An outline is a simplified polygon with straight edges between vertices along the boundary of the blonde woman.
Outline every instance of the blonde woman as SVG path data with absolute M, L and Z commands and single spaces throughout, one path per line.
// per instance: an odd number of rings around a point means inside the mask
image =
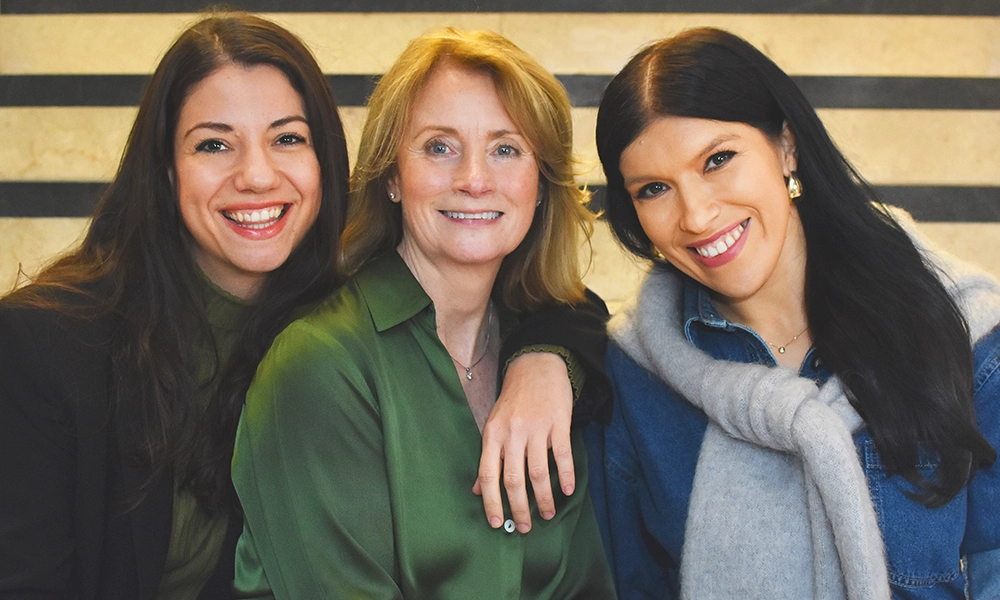
M 573 178 L 570 108 L 565 92 L 551 75 L 506 39 L 493 33 L 447 31 L 415 39 L 380 81 L 372 97 L 352 186 L 352 200 L 342 246 L 342 262 L 351 279 L 312 313 L 279 335 L 265 359 L 250 390 L 237 437 L 233 479 L 245 510 L 245 528 L 238 547 L 236 588 L 241 595 L 283 598 L 577 598 L 615 597 L 586 486 L 585 454 L 576 434 L 571 445 L 580 481 L 575 495 L 556 494 L 554 515 L 520 536 L 512 519 L 488 524 L 468 483 L 477 479 L 483 425 L 496 400 L 496 380 L 502 339 L 521 314 L 550 304 L 577 305 L 586 300 L 576 252 L 592 221 Z

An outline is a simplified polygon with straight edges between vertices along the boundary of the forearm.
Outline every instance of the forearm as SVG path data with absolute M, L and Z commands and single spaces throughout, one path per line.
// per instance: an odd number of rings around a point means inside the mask
M 500 356 L 500 364 L 505 365 L 513 356 L 527 348 L 536 348 L 540 346 L 556 346 L 566 349 L 574 358 L 568 366 L 578 365 L 581 370 L 581 386 L 573 408 L 573 426 L 581 426 L 592 420 L 607 421 L 611 407 L 611 391 L 604 369 L 604 354 L 607 343 L 606 323 L 608 316 L 607 308 L 599 297 L 588 290 L 587 300 L 574 307 L 560 305 L 548 307 L 522 317 L 517 327 L 505 337 Z

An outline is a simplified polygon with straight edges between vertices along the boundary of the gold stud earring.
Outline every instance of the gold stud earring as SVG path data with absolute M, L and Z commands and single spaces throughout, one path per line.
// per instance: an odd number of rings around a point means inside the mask
M 802 193 L 802 186 L 801 182 L 794 171 L 792 171 L 789 176 L 787 182 L 787 187 L 789 198 L 793 200 L 799 198 Z

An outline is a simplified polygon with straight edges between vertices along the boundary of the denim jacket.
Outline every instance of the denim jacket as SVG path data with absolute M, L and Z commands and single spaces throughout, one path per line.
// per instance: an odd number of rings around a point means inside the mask
M 612 420 L 608 426 L 591 425 L 586 432 L 590 467 L 590 490 L 620 597 L 624 600 L 639 598 L 674 598 L 679 596 L 678 574 L 686 520 L 698 456 L 707 425 L 706 416 L 633 361 L 617 345 L 610 344 L 605 363 L 616 394 Z M 864 428 L 853 436 L 866 476 L 885 545 L 893 597 L 897 599 L 1000 598 L 1000 464 L 978 472 L 967 487 L 942 508 L 930 509 L 905 496 L 912 487 L 902 476 L 887 477 L 871 438 Z M 688 281 L 685 288 L 685 336 L 694 346 L 719 360 L 776 365 L 766 343 L 751 329 L 725 321 L 716 311 L 705 289 Z M 975 406 L 980 431 L 996 449 L 1000 442 L 1000 326 L 975 345 Z M 811 348 L 801 366 L 800 375 L 822 383 L 831 376 Z M 919 466 L 929 474 L 935 467 L 929 462 Z

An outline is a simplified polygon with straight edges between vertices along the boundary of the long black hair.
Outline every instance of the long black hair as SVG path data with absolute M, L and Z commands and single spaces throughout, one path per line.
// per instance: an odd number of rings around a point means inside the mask
M 940 506 L 955 496 L 977 470 L 993 464 L 997 454 L 976 427 L 973 403 L 973 359 L 967 324 L 936 272 L 877 198 L 875 193 L 836 148 L 811 105 L 789 76 L 747 41 L 725 31 L 702 27 L 643 48 L 610 83 L 600 106 L 597 123 L 597 147 L 607 178 L 607 217 L 618 240 L 633 254 L 662 263 L 640 224 L 620 170 L 621 154 L 650 123 L 663 115 L 747 123 L 776 141 L 786 123 L 794 135 L 803 196 L 795 203 L 806 237 L 805 305 L 810 331 L 819 357 L 844 385 L 849 399 L 866 422 L 888 473 L 900 473 L 918 489 L 914 496 L 927 506 Z M 935 477 L 925 477 L 917 467 L 929 453 L 940 461 Z
M 114 372 L 131 374 L 116 380 L 114 409 L 125 430 L 126 460 L 147 466 L 151 473 L 142 488 L 131 491 L 131 504 L 137 504 L 148 489 L 183 458 L 189 469 L 181 477 L 208 510 L 235 507 L 229 468 L 236 425 L 243 399 L 258 362 L 295 307 L 318 300 L 335 289 L 341 280 L 336 266 L 337 248 L 345 217 L 349 170 L 343 129 L 332 94 L 312 54 L 296 36 L 274 23 L 246 13 L 215 12 L 181 33 L 159 63 L 145 91 L 117 173 L 99 203 L 82 246 L 44 271 L 32 284 L 12 294 L 10 302 L 78 313 L 111 314 L 119 320 L 111 350 Z M 174 133 L 183 103 L 194 86 L 227 63 L 241 66 L 270 65 L 281 71 L 302 99 L 321 173 L 321 203 L 317 219 L 283 265 L 269 273 L 253 299 L 255 303 L 227 365 L 216 364 L 217 391 L 205 415 L 199 406 L 195 359 L 191 352 L 197 343 L 213 345 L 192 252 L 194 242 L 183 223 L 170 174 L 174 164 Z M 52 291 L 70 291 L 74 300 L 66 303 L 66 296 Z M 80 297 L 90 297 L 90 302 L 81 307 Z

